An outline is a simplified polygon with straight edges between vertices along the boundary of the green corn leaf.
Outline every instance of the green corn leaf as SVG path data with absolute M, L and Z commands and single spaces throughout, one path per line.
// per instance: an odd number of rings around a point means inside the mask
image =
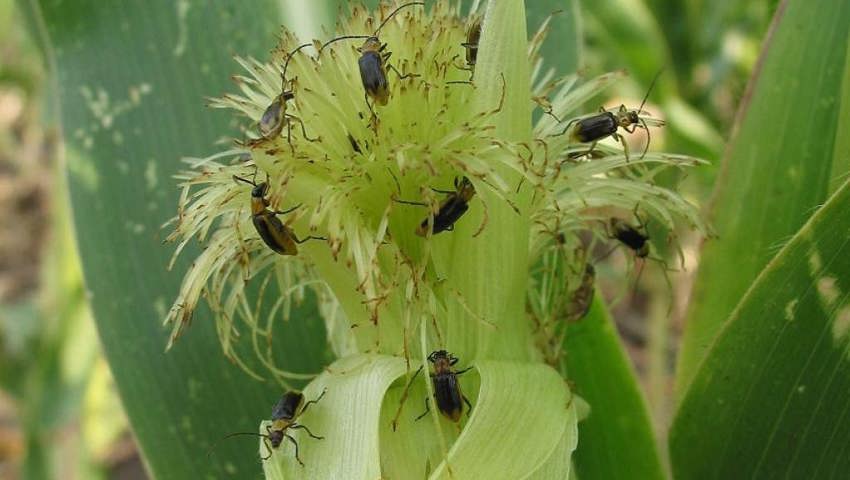
M 815 8 L 806 0 L 789 0 L 782 3 L 777 12 L 768 38 L 765 42 L 759 65 L 741 105 L 737 122 L 716 187 L 711 219 L 719 237 L 706 242 L 692 299 L 678 367 L 677 390 L 682 394 L 716 334 L 758 274 L 784 242 L 806 221 L 812 210 L 826 200 L 831 179 L 848 171 L 848 158 L 833 159 L 841 103 L 840 98 L 850 33 L 850 3 L 843 0 L 827 0 Z
M 845 184 L 811 219 L 764 269 L 722 330 L 696 374 L 681 404 L 671 432 L 671 456 L 676 479 L 767 478 L 843 478 L 850 469 L 848 416 L 850 401 L 846 393 L 850 388 L 850 348 L 850 243 L 847 236 L 850 231 L 850 184 Z
M 575 392 L 591 405 L 590 415 L 579 424 L 580 441 L 575 457 L 575 466 L 579 478 L 630 478 L 653 479 L 664 478 L 646 405 L 627 356 L 620 342 L 618 334 L 601 301 L 596 301 L 584 319 L 570 325 L 567 333 L 565 346 L 568 378 L 575 384 Z
M 188 155 L 203 156 L 222 148 L 214 144 L 227 132 L 238 135 L 228 124 L 229 116 L 204 107 L 205 98 L 233 89 L 227 78 L 240 68 L 229 55 L 252 53 L 262 59 L 274 42 L 282 14 L 279 2 L 255 2 L 249 7 L 226 3 L 203 4 L 161 1 L 135 3 L 30 1 L 25 5 L 37 14 L 37 25 L 43 25 L 60 105 L 75 227 L 84 274 L 103 347 L 149 470 L 155 478 L 249 478 L 260 473 L 254 441 L 224 441 L 209 459 L 205 454 L 214 441 L 231 432 L 250 430 L 268 413 L 281 392 L 280 386 L 256 382 L 223 358 L 215 330 L 203 310 L 196 313 L 193 326 L 170 353 L 163 353 L 167 335 L 160 323 L 177 292 L 186 261 L 178 262 L 173 273 L 165 270 L 174 247 L 163 246 L 160 226 L 174 214 L 178 191 L 171 176 L 184 167 L 179 158 Z M 328 360 L 322 326 L 310 305 L 305 305 L 282 327 L 285 357 L 279 361 L 294 371 L 315 372 Z

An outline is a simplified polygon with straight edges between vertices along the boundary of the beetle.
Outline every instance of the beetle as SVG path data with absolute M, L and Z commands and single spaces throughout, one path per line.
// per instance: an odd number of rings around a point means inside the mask
M 466 42 L 460 44 L 465 49 L 466 67 L 453 66 L 462 70 L 466 70 L 470 72 L 470 76 L 469 80 L 463 81 L 450 81 L 445 83 L 450 84 L 470 84 L 474 76 L 474 71 L 477 60 L 477 56 L 481 32 L 481 18 L 475 18 L 472 22 L 467 32 Z
M 591 143 L 590 148 L 582 155 L 591 155 L 598 141 L 610 136 L 623 145 L 625 156 L 628 161 L 629 155 L 629 147 L 622 135 L 618 133 L 618 129 L 622 129 L 629 133 L 633 133 L 638 128 L 643 128 L 647 133 L 647 142 L 640 159 L 647 153 L 651 139 L 646 117 L 641 115 L 643 107 L 657 80 L 662 72 L 660 70 L 652 81 L 649 88 L 638 109 L 630 110 L 623 104 L 616 110 L 610 111 L 600 106 L 600 113 L 569 121 L 563 131 L 555 136 L 569 134 L 570 141 L 578 143 Z M 664 126 L 664 121 L 655 119 L 650 120 L 653 126 Z
M 634 214 L 640 224 L 636 227 L 624 220 L 614 217 L 611 218 L 606 226 L 610 238 L 616 240 L 627 247 L 634 253 L 636 257 L 645 260 L 652 260 L 658 263 L 662 267 L 663 275 L 669 289 L 672 291 L 672 285 L 667 274 L 668 266 L 665 260 L 658 258 L 650 257 L 650 245 L 646 222 L 637 214 L 637 207 Z M 636 292 L 637 287 L 643 268 L 643 262 L 635 280 L 635 285 L 633 291 Z M 611 249 L 606 256 L 615 249 Z M 672 302 L 669 307 L 672 309 Z
M 220 441 L 236 436 L 246 435 L 262 437 L 269 455 L 260 458 L 264 461 L 268 460 L 272 454 L 281 444 L 284 438 L 288 439 L 294 446 L 296 459 L 303 467 L 304 464 L 300 457 L 298 444 L 294 437 L 289 434 L 287 430 L 303 429 L 311 437 L 320 441 L 325 437 L 315 435 L 308 427 L 297 422 L 298 418 L 305 413 L 310 406 L 319 402 L 326 393 L 326 388 L 316 399 L 306 402 L 303 393 L 296 391 L 286 391 L 272 409 L 270 424 L 266 425 L 266 434 L 250 432 L 237 432 L 223 437 Z M 215 445 L 209 449 L 208 455 L 213 451 Z
M 430 375 L 434 390 L 434 398 L 441 413 L 448 419 L 456 423 L 460 420 L 463 408 L 462 401 L 467 407 L 467 416 L 471 414 L 472 407 L 467 397 L 463 394 L 457 377 L 473 368 L 472 366 L 456 372 L 453 367 L 460 360 L 445 350 L 435 350 L 427 358 L 433 366 L 433 371 Z M 408 396 L 410 387 L 423 369 L 421 365 L 407 384 L 401 397 L 399 406 L 392 422 L 392 430 L 396 431 L 398 420 L 402 412 L 402 407 Z M 417 417 L 415 421 L 421 420 L 430 410 L 429 400 L 426 396 L 425 401 L 426 411 Z
M 388 21 L 392 18 L 401 10 L 407 7 L 418 5 L 424 6 L 424 1 L 417 1 L 404 4 L 393 10 L 379 26 L 372 35 L 349 35 L 337 37 L 326 42 L 319 51 L 319 56 L 326 47 L 335 42 L 347 39 L 366 39 L 359 49 L 361 55 L 358 61 L 359 72 L 364 89 L 364 98 L 374 118 L 375 114 L 372 106 L 369 102 L 370 97 L 375 104 L 383 106 L 389 102 L 389 82 L 387 76 L 387 68 L 391 69 L 397 73 L 400 79 L 411 77 L 413 74 L 402 75 L 396 68 L 387 63 L 392 53 L 386 50 L 387 44 L 380 41 L 378 34 Z
M 475 188 L 469 179 L 465 176 L 460 178 L 460 180 L 456 177 L 454 183 L 455 191 L 435 190 L 436 192 L 448 195 L 441 203 L 437 212 L 433 218 L 434 223 L 433 230 L 433 235 L 445 231 L 453 231 L 455 222 L 469 209 L 468 202 L 472 199 L 475 194 Z M 431 229 L 430 222 L 430 217 L 426 217 L 417 229 L 415 233 L 420 236 L 425 237 Z
M 234 175 L 233 180 L 254 186 L 251 192 L 251 208 L 252 222 L 260 237 L 267 246 L 277 253 L 283 255 L 296 255 L 298 251 L 297 245 L 310 240 L 327 240 L 323 237 L 309 236 L 303 239 L 299 239 L 292 230 L 281 222 L 277 215 L 287 214 L 297 209 L 300 205 L 296 206 L 284 211 L 269 210 L 270 201 L 266 198 L 269 188 L 268 181 L 257 184 L 255 180 L 250 180 Z
M 435 192 L 446 194 L 446 198 L 441 202 L 437 211 L 433 218 L 433 230 L 432 234 L 436 234 L 446 231 L 453 231 L 454 225 L 469 208 L 468 202 L 475 196 L 475 189 L 472 183 L 466 176 L 455 178 L 454 183 L 455 191 L 441 190 L 432 188 Z M 431 230 L 431 217 L 426 217 L 420 224 L 414 233 L 425 238 Z M 430 206 L 426 203 L 409 201 L 394 199 L 398 202 L 411 205 Z
M 482 27 L 480 18 L 476 18 L 472 23 L 467 33 L 467 38 L 466 42 L 460 45 L 466 50 L 466 62 L 469 70 L 474 72 L 474 70 L 477 60 L 477 56 Z
M 431 353 L 428 358 L 432 365 L 434 371 L 430 374 L 434 390 L 434 399 L 440 412 L 451 421 L 457 423 L 461 418 L 463 406 L 461 401 L 467 405 L 467 416 L 471 414 L 472 407 L 467 397 L 463 394 L 457 377 L 471 369 L 471 366 L 456 372 L 453 367 L 460 360 L 445 350 L 438 350 Z M 418 420 L 425 416 L 430 410 L 427 396 L 425 400 L 426 411 L 415 419 Z
M 261 138 L 254 141 L 254 144 L 277 137 L 281 132 L 285 125 L 287 128 L 287 141 L 291 144 L 291 122 L 296 121 L 301 125 L 302 133 L 305 139 L 309 141 L 314 141 L 318 139 L 308 137 L 302 120 L 296 116 L 286 113 L 286 106 L 287 102 L 295 97 L 294 93 L 291 89 L 287 90 L 286 72 L 290 61 L 297 52 L 306 47 L 313 45 L 310 43 L 306 43 L 295 48 L 292 52 L 288 54 L 281 76 L 282 85 L 281 92 L 266 109 L 258 122 L 258 128 Z
M 638 258 L 645 258 L 649 255 L 650 247 L 648 234 L 645 231 L 645 226 L 642 221 L 640 227 L 635 227 L 624 220 L 616 217 L 611 217 L 608 225 L 611 230 L 609 233 L 610 238 L 615 239 L 633 251 Z

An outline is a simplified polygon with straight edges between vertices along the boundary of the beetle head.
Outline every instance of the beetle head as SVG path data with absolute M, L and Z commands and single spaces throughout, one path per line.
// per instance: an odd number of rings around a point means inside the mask
M 380 52 L 382 48 L 381 42 L 380 42 L 379 38 L 375 36 L 371 36 L 366 39 L 362 45 L 359 50 L 361 53 L 372 52 Z

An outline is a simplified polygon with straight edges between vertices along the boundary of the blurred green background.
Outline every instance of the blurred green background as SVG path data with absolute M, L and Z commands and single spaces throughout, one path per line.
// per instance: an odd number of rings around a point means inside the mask
M 17 2 L 0 1 L 0 254 L 0 478 L 146 478 L 103 357 L 88 307 L 69 219 L 67 194 L 57 158 L 62 146 L 56 133 L 45 63 Z M 682 181 L 685 195 L 703 205 L 709 197 L 723 147 L 777 1 L 687 0 L 594 0 L 580 3 L 580 24 L 585 41 L 578 67 L 589 75 L 626 67 L 632 76 L 599 102 L 607 106 L 637 105 L 657 72 L 664 69 L 646 107 L 649 111 L 668 120 L 669 128 L 654 133 L 652 148 L 700 156 L 712 162 Z M 644 272 L 639 292 L 623 295 L 623 280 L 602 276 L 602 285 L 609 297 L 621 297 L 614 310 L 618 326 L 646 391 L 658 432 L 666 432 L 672 409 L 672 373 L 681 324 L 698 255 L 696 239 L 683 236 L 687 272 L 675 272 L 672 315 L 666 315 L 670 299 L 657 268 Z M 551 10 L 529 0 L 529 28 L 532 33 Z M 557 56 L 558 46 L 549 42 L 544 52 L 549 65 L 567 73 Z M 641 148 L 645 139 L 634 134 L 635 148 Z M 607 272 L 623 266 L 612 265 Z

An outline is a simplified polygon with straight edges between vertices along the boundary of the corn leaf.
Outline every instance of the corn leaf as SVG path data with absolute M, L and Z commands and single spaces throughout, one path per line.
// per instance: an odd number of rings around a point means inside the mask
M 576 393 L 590 404 L 590 415 L 579 423 L 580 442 L 575 455 L 576 472 L 580 478 L 632 478 L 651 479 L 664 478 L 645 401 L 611 318 L 600 301 L 596 301 L 585 318 L 569 326 L 565 343 L 568 378 L 574 383 Z
M 165 269 L 174 247 L 161 245 L 167 233 L 159 227 L 174 214 L 178 193 L 172 174 L 183 167 L 181 156 L 204 156 L 226 147 L 215 144 L 226 135 L 238 136 L 227 116 L 204 107 L 205 99 L 233 89 L 228 77 L 239 68 L 231 54 L 253 54 L 263 59 L 275 44 L 282 13 L 279 2 L 262 1 L 246 6 L 227 3 L 200 4 L 188 1 L 114 2 L 25 2 L 36 15 L 43 34 L 59 102 L 76 235 L 88 291 L 103 347 L 150 473 L 155 478 L 249 478 L 261 473 L 254 441 L 223 442 L 209 459 L 205 454 L 214 441 L 231 432 L 252 429 L 266 416 L 281 393 L 280 387 L 255 381 L 224 359 L 208 312 L 196 311 L 192 327 L 171 352 L 163 353 L 167 335 L 161 324 L 188 263 L 179 261 L 171 273 Z M 286 352 L 280 362 L 295 371 L 316 371 L 328 360 L 322 326 L 309 304 L 294 313 L 277 349 Z
M 850 198 L 850 184 L 845 184 L 812 218 L 764 269 L 722 330 L 696 374 L 682 402 L 671 432 L 671 456 L 676 479 L 744 478 L 842 478 L 850 468 L 850 457 L 846 450 L 850 442 L 850 429 L 846 428 L 850 401 L 846 393 L 850 388 L 850 293 L 850 212 L 846 209 Z
M 736 124 L 715 189 L 711 214 L 718 236 L 705 244 L 690 309 L 678 367 L 677 390 L 682 395 L 712 341 L 742 296 L 782 244 L 802 226 L 814 208 L 823 203 L 827 197 L 831 179 L 848 172 L 848 158 L 834 159 L 833 152 L 838 135 L 837 122 L 842 104 L 840 98 L 850 33 L 850 3 L 843 0 L 827 0 L 816 7 L 804 0 L 787 0 L 780 5 L 762 52 L 759 65 L 742 102 Z

